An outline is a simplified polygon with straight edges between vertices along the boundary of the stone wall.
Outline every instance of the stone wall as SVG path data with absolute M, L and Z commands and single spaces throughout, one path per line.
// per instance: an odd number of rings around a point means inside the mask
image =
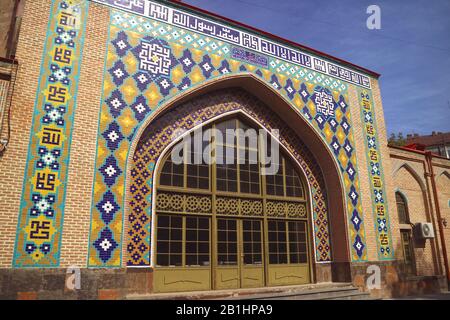
M 0 269 L 0 299 L 17 300 L 41 299 L 43 300 L 54 299 L 61 299 L 80 300 L 93 299 L 108 300 L 123 299 L 128 294 L 144 294 L 151 293 L 152 289 L 152 277 L 153 273 L 151 269 L 87 269 L 85 268 L 80 270 L 80 288 L 76 290 L 69 290 L 66 286 L 66 281 L 71 281 L 70 276 L 65 269 Z
M 418 295 L 435 293 L 447 290 L 448 286 L 445 276 L 441 275 L 431 276 L 405 276 L 405 269 L 403 264 L 399 261 L 393 261 L 389 262 L 380 262 L 368 263 L 352 264 L 352 274 L 353 284 L 365 292 L 369 292 L 373 298 L 391 298 L 414 295 Z M 367 284 L 368 277 L 367 268 L 372 265 L 377 265 L 380 269 L 381 279 L 380 288 L 376 288 L 368 289 Z

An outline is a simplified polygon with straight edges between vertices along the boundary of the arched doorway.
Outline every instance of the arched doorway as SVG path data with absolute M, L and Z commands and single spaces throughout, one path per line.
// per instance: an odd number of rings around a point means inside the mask
M 345 211 L 345 196 L 336 165 L 330 152 L 320 138 L 289 104 L 256 79 L 242 76 L 223 80 L 206 86 L 198 92 L 188 94 L 174 103 L 168 104 L 149 121 L 144 128 L 136 133 L 136 143 L 133 147 L 129 158 L 126 201 L 129 205 L 126 209 L 124 261 L 130 267 L 140 266 L 154 268 L 156 250 L 155 213 L 157 174 L 156 165 L 162 163 L 163 154 L 173 145 L 171 137 L 179 129 L 190 130 L 199 125 L 205 126 L 221 118 L 236 114 L 240 114 L 252 124 L 270 131 L 275 128 L 280 128 L 279 143 L 304 174 L 310 200 L 311 238 L 310 262 L 312 266 L 310 276 L 311 282 L 350 281 L 349 252 Z
M 207 160 L 196 150 L 193 132 L 166 152 L 156 170 L 156 211 L 153 231 L 155 235 L 153 262 L 154 268 L 154 288 L 155 292 L 245 288 L 282 285 L 305 284 L 311 282 L 311 235 L 308 191 L 305 178 L 292 157 L 284 151 L 276 162 L 277 171 L 269 174 L 261 162 L 258 153 L 261 149 L 257 140 L 250 141 L 258 129 L 243 117 L 234 115 L 226 119 L 220 118 L 203 128 L 205 148 L 211 147 L 212 161 Z M 180 156 L 180 149 L 182 155 L 176 164 L 173 160 L 173 155 Z M 232 132 L 238 132 L 234 138 Z

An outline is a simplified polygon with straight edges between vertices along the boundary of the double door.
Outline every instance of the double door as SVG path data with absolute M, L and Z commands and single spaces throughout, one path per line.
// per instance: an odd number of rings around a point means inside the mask
M 217 264 L 214 274 L 214 279 L 215 289 L 227 289 L 244 288 L 263 287 L 265 284 L 263 226 L 263 219 L 258 219 L 217 218 L 216 223 Z
M 207 216 L 172 215 L 158 214 L 157 219 L 157 226 L 156 267 L 154 273 L 155 280 L 154 287 L 155 292 L 164 292 L 250 288 L 311 283 L 310 272 L 307 220 L 271 219 L 217 216 L 215 219 Z

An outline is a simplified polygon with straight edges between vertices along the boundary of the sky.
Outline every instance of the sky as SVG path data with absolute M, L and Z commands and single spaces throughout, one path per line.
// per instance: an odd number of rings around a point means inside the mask
M 429 134 L 433 131 L 450 132 L 450 0 L 444 0 L 255 0 L 185 0 L 184 2 L 241 22 L 356 64 L 381 74 L 380 81 L 382 98 L 388 134 L 401 132 L 405 135 L 409 133 Z M 369 16 L 366 12 L 368 5 L 377 4 L 381 10 L 381 30 L 369 30 L 366 25 L 366 21 Z

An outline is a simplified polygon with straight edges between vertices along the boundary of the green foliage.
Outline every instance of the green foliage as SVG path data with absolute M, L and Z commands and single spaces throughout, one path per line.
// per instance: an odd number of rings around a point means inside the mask
M 406 145 L 406 138 L 404 137 L 402 132 L 400 132 L 396 134 L 392 132 L 388 140 L 388 144 L 392 146 L 402 146 Z

